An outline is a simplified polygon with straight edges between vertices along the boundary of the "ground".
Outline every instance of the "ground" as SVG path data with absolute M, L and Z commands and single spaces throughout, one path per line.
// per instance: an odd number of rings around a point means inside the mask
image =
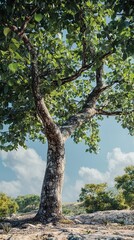
M 121 211 L 115 211 L 99 212 L 92 214 L 88 214 L 70 217 L 69 216 L 67 221 L 66 219 L 58 223 L 54 224 L 51 223 L 44 225 L 40 223 L 26 223 L 18 225 L 17 227 L 9 225 L 8 226 L 9 222 L 1 222 L 0 236 L 0 240 L 81 240 L 85 240 L 89 239 L 90 240 L 94 239 L 103 240 L 130 240 L 134 239 L 134 224 L 133 226 L 134 211 L 125 210 Z M 22 216 L 18 220 L 25 220 L 27 216 Z M 16 218 L 13 223 L 17 222 Z M 29 216 L 32 217 L 32 215 Z M 113 218 L 113 223 L 112 221 Z

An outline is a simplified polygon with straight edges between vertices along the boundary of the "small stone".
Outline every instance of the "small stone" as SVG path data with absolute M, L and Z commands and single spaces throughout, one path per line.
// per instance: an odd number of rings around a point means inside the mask
M 48 234 L 48 237 L 54 237 L 53 234 Z
M 67 239 L 68 240 L 82 240 L 83 238 L 81 236 L 77 235 L 70 234 Z
M 74 219 L 74 222 L 77 224 L 82 224 L 82 222 L 80 220 L 76 219 Z
M 62 229 L 62 232 L 68 232 L 68 230 L 66 229 Z
M 50 237 L 46 238 L 46 240 L 57 240 L 57 238 L 53 237 Z
M 32 224 L 28 223 L 24 224 L 20 227 L 23 229 L 28 228 L 35 228 L 36 226 Z

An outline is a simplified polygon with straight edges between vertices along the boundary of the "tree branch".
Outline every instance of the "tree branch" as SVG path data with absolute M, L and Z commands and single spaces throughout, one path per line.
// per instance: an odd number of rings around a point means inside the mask
M 67 83 L 71 82 L 75 80 L 80 76 L 81 76 L 81 74 L 85 71 L 90 69 L 94 64 L 98 58 L 95 60 L 94 58 L 93 61 L 91 63 L 81 67 L 79 70 L 75 72 L 72 76 L 61 79 L 58 80 L 62 83 L 60 84 L 63 85 Z M 112 51 L 110 51 L 102 55 L 99 59 L 101 61 L 106 58 L 114 52 Z M 54 80 L 52 84 L 53 85 L 56 87 L 59 86 L 58 81 L 56 80 Z
M 61 85 L 63 85 L 69 82 L 71 82 L 78 78 L 80 76 L 81 76 L 82 73 L 92 67 L 95 61 L 92 61 L 90 64 L 83 66 L 77 71 L 72 75 L 72 76 L 61 79 L 60 78 Z M 56 81 L 53 81 L 53 85 L 55 86 L 59 86 L 58 83 L 57 79 Z
M 75 129 L 83 124 L 83 122 L 86 122 L 90 120 L 96 113 L 96 111 L 95 106 L 98 99 L 102 92 L 106 90 L 107 88 L 112 87 L 108 85 L 104 86 L 102 82 L 103 67 L 103 63 L 101 63 L 101 65 L 96 71 L 96 86 L 92 91 L 87 97 L 87 98 L 84 103 L 82 108 L 80 112 L 79 110 L 79 113 L 69 118 L 68 120 L 61 129 L 62 133 L 63 134 L 65 139 L 69 137 L 74 131 Z
M 95 106 L 96 102 L 100 95 L 108 86 L 102 86 L 102 84 L 100 86 L 100 82 L 102 83 L 102 73 L 103 65 L 97 69 L 96 81 L 97 79 L 97 84 L 96 86 L 91 93 L 89 93 L 81 110 L 79 113 L 69 118 L 68 120 L 61 129 L 62 133 L 63 134 L 65 139 L 69 137 L 74 131 L 75 129 L 83 124 L 83 122 L 86 122 L 90 120 L 96 113 Z
M 96 73 L 96 86 L 89 95 L 88 95 L 86 100 L 83 106 L 83 110 L 85 108 L 94 108 L 98 99 L 102 92 L 103 92 L 110 87 L 112 87 L 108 85 L 104 85 L 102 80 L 103 68 L 103 63 L 101 63 L 100 67 L 97 68 Z
M 102 79 L 103 73 L 103 61 L 100 66 L 96 70 L 96 86 L 88 96 L 87 95 L 87 100 L 86 100 L 84 105 L 83 108 L 90 107 L 95 107 L 97 101 L 102 92 L 103 92 L 107 89 L 111 88 L 114 84 L 119 84 L 123 83 L 123 79 L 117 80 L 116 80 L 110 84 L 108 85 L 104 85 L 103 82 L 103 77 Z M 106 105 L 102 106 L 105 107 L 106 107 Z
M 76 114 L 72 116 L 62 125 L 60 129 L 62 133 L 64 141 L 70 136 L 71 136 L 73 132 L 74 132 L 76 128 L 80 126 L 85 122 L 91 121 L 89 120 L 96 114 L 96 110 L 93 108 L 88 108 L 86 109 L 85 109 Z
M 99 68 L 97 68 L 96 73 L 96 86 L 99 88 L 103 86 L 102 76 L 103 74 L 103 64 L 102 62 Z
M 98 100 L 102 92 L 103 92 L 113 86 L 113 84 L 118 83 L 119 83 L 119 81 L 115 81 L 115 82 L 109 85 L 104 85 L 103 82 L 102 78 L 103 74 L 103 62 L 101 62 L 101 65 L 97 68 L 96 73 L 96 87 L 90 92 L 85 101 L 81 110 L 80 112 L 75 115 L 70 117 L 64 124 L 61 128 L 62 133 L 64 137 L 64 139 L 66 139 L 73 133 L 75 129 L 83 124 L 83 122 L 87 122 L 88 121 L 95 115 L 117 115 L 121 115 L 122 113 L 122 111 L 110 112 L 103 111 L 102 109 L 97 109 L 95 108 L 97 100 Z
M 4 24 L 4 25 L 9 27 L 12 31 L 17 33 L 19 37 L 20 36 L 25 32 L 25 31 L 29 22 L 30 22 L 34 14 L 39 8 L 40 7 L 37 7 L 32 11 L 30 16 L 26 16 L 24 21 L 21 27 L 17 27 L 14 25 L 10 26 L 6 24 Z
M 102 109 L 96 109 L 96 115 L 101 115 L 112 116 L 125 115 L 130 114 L 134 112 L 134 110 L 130 111 L 122 112 L 124 111 L 117 111 L 109 112 Z
M 15 26 L 11 26 L 10 29 L 14 32 L 23 40 L 24 44 L 27 48 L 30 54 L 31 58 L 31 69 L 32 81 L 31 85 L 33 93 L 34 100 L 36 108 L 37 113 L 39 117 L 44 128 L 44 131 L 47 137 L 48 141 L 50 140 L 51 141 L 58 138 L 59 142 L 59 145 L 62 141 L 62 136 L 59 128 L 54 122 L 45 104 L 44 99 L 41 93 L 40 88 L 40 76 L 38 68 L 38 60 L 36 50 L 25 33 L 26 26 L 29 21 L 29 19 L 26 19 L 25 22 L 22 27 L 21 32 L 18 30 L 20 29 Z
M 20 36 L 24 33 L 26 28 L 28 24 L 32 18 L 32 17 L 34 14 L 39 8 L 40 7 L 37 7 L 32 11 L 30 16 L 26 16 L 25 19 L 25 20 L 20 29 L 19 30 L 18 35 Z

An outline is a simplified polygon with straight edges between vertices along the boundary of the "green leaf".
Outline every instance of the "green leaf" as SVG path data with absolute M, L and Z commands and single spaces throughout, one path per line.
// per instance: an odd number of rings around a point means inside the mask
M 4 57 L 7 53 L 7 51 L 3 51 L 1 50 L 2 57 L 3 55 Z
M 40 22 L 42 20 L 43 16 L 42 14 L 36 14 L 35 13 L 34 18 L 36 22 Z
M 16 39 L 12 38 L 11 40 L 18 49 L 20 46 L 20 44 Z
M 18 64 L 16 63 L 12 63 L 8 65 L 8 67 L 10 70 L 11 71 L 14 73 L 16 72 L 18 68 Z
M 92 5 L 93 4 L 89 1 L 85 3 L 87 4 L 86 5 L 90 8 Z
M 10 28 L 7 27 L 3 29 L 5 30 L 3 31 L 5 36 L 7 36 L 10 31 Z
M 16 46 L 12 43 L 10 44 L 9 45 L 9 50 L 13 52 L 17 50 Z

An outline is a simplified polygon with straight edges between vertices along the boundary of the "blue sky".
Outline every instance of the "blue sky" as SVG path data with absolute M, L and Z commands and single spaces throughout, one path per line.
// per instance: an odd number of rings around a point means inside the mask
M 115 176 L 123 174 L 123 170 L 126 166 L 130 165 L 134 165 L 134 138 L 128 134 L 127 130 L 122 128 L 118 122 L 117 124 L 113 117 L 101 121 L 100 132 L 101 139 L 100 146 L 100 151 L 98 155 L 94 154 L 86 153 L 85 150 L 86 148 L 83 143 L 75 144 L 70 138 L 66 143 L 66 165 L 65 178 L 63 192 L 63 202 L 69 202 L 76 201 L 79 195 L 81 187 L 86 183 L 96 183 L 107 182 L 109 186 L 113 186 L 114 182 L 113 180 Z M 42 182 L 46 164 L 47 144 L 43 145 L 37 141 L 35 142 L 28 141 L 28 149 L 26 150 L 20 148 L 16 151 L 8 152 L 0 151 L 0 191 L 5 192 L 9 195 L 12 196 L 22 195 L 30 193 L 36 194 L 40 194 Z

